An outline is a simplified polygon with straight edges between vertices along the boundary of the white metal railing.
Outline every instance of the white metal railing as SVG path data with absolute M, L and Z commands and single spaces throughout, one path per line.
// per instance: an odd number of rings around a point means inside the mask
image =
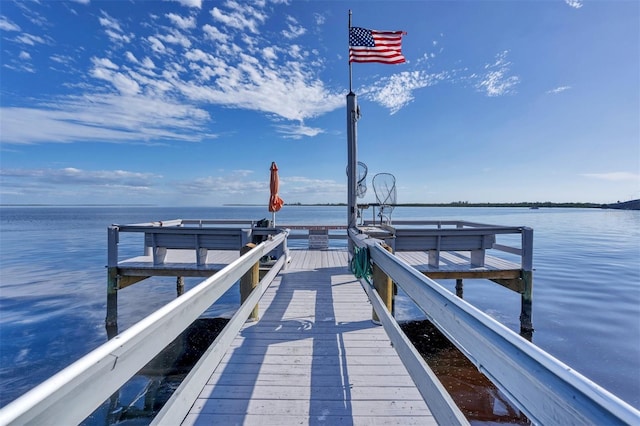
M 283 232 L 260 244 L 217 273 L 107 342 L 33 389 L 0 410 L 0 425 L 29 424 L 78 424 L 96 409 L 192 323 L 266 254 L 286 241 L 287 233 Z M 257 300 L 253 295 L 243 306 L 251 303 L 250 312 Z M 276 265 L 281 269 L 286 254 L 284 254 Z M 233 318 L 240 318 L 238 314 Z
M 445 425 L 469 425 L 469 423 L 450 395 L 434 373 L 404 333 L 389 311 L 378 293 L 361 277 L 361 284 L 367 294 L 380 323 L 384 328 L 392 344 L 406 368 L 420 393 L 438 423 Z
M 386 273 L 423 311 L 432 323 L 474 363 L 534 424 L 626 424 L 631 425 L 640 424 L 640 412 L 631 406 L 469 304 L 451 293 L 383 248 L 379 241 L 350 230 L 350 237 L 358 247 L 367 247 L 372 261 Z
M 205 384 L 219 364 L 252 311 L 252 310 L 286 262 L 286 256 L 281 256 L 255 288 L 239 309 L 235 313 L 229 322 L 211 345 L 192 369 L 152 421 L 150 425 L 163 425 L 172 426 L 181 423 L 198 397 Z

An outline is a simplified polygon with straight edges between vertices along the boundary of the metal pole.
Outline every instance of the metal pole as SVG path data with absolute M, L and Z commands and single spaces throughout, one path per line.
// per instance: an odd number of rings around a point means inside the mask
M 349 93 L 352 93 L 352 65 L 350 60 L 348 61 L 349 69 Z M 351 22 L 352 12 L 353 11 L 349 10 L 349 18 L 348 23 L 349 27 L 348 32 L 348 40 L 350 46 L 350 36 Z
M 356 227 L 357 221 L 357 201 L 356 190 L 357 184 L 356 180 L 357 160 L 357 129 L 356 125 L 357 117 L 357 104 L 356 95 L 350 92 L 347 96 L 348 152 L 348 163 L 347 172 L 348 184 L 347 188 L 348 192 L 348 228 Z

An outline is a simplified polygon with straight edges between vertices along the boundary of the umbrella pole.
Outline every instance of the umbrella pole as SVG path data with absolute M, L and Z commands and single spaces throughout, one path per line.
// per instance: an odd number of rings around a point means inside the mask
M 275 212 L 272 212 L 272 227 L 275 227 Z

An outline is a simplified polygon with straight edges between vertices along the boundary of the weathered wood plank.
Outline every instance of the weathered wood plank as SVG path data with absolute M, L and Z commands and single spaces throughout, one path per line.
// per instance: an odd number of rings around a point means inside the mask
M 211 376 L 207 384 L 214 385 L 220 384 L 238 386 L 289 386 L 293 383 L 299 386 L 332 386 L 343 377 L 336 375 L 314 376 L 313 380 L 309 374 L 293 374 L 286 372 L 278 374 L 260 374 L 257 381 L 254 374 L 241 373 L 237 373 L 232 376 L 227 374 L 217 373 Z M 379 386 L 380 385 L 377 375 L 361 375 L 347 376 L 349 385 L 361 387 Z M 392 387 L 413 387 L 415 386 L 409 377 L 401 375 L 386 375 L 385 380 L 385 385 Z
M 350 414 L 339 415 L 331 415 L 328 409 L 326 410 L 320 410 L 316 413 L 309 413 L 309 415 L 270 415 L 267 416 L 250 414 L 226 415 L 221 416 L 214 414 L 190 414 L 185 420 L 184 425 L 208 425 L 215 424 L 234 425 L 241 424 L 247 426 L 274 426 L 321 423 L 338 426 L 367 426 L 371 425 L 386 426 L 396 425 L 400 424 L 398 418 L 394 416 L 354 416 Z M 406 425 L 437 425 L 432 416 L 406 416 L 402 418 L 401 424 Z
M 369 401 L 376 400 L 387 400 L 422 401 L 422 397 L 415 387 L 371 386 L 362 387 L 354 386 L 347 382 L 341 382 L 331 386 L 297 386 L 293 384 L 289 386 L 259 386 L 253 385 L 245 386 L 217 384 L 216 386 L 206 384 L 199 399 L 243 399 L 247 400 L 254 399 L 262 399 L 271 400 L 275 403 L 283 404 L 287 401 L 296 400 L 310 401 L 314 399 L 326 401 L 345 401 L 347 393 L 349 397 L 348 401 L 363 400 Z
M 183 424 L 226 423 L 251 424 L 282 424 L 327 422 L 331 424 L 435 424 L 430 412 L 383 329 L 371 322 L 371 306 L 359 283 L 348 270 L 346 251 L 324 250 L 291 250 L 291 263 L 260 300 L 260 321 L 246 324 L 209 380 Z
M 362 401 L 352 404 L 352 413 L 353 417 L 374 416 L 388 417 L 405 416 L 409 412 L 416 416 L 429 416 L 430 412 L 422 407 L 415 407 L 412 401 L 378 400 L 371 401 Z M 262 400 L 252 400 L 245 406 L 241 406 L 256 415 L 270 416 L 273 415 L 280 416 L 288 414 L 289 408 L 294 408 L 296 412 L 302 412 L 308 409 L 308 404 L 304 401 L 295 400 L 291 402 L 289 407 L 281 405 L 272 404 L 268 401 Z M 234 414 L 238 412 L 238 403 L 233 400 L 207 400 L 201 399 L 196 402 L 193 408 L 192 413 L 198 413 L 211 414 L 215 413 L 224 414 Z M 326 408 L 329 412 L 337 413 L 344 409 L 344 403 L 336 401 L 325 401 Z M 309 423 L 307 419 L 303 424 Z
M 230 363 L 221 363 L 219 367 L 213 374 L 220 373 L 233 376 L 237 374 L 253 374 L 257 380 L 263 375 L 295 374 L 308 375 L 310 370 L 310 365 L 294 365 L 274 364 L 256 365 Z M 385 382 L 385 378 L 390 375 L 396 375 L 401 376 L 407 374 L 405 366 L 399 365 L 388 365 L 383 369 L 374 369 L 367 365 L 354 365 L 349 367 L 348 372 L 350 377 L 358 375 L 359 376 L 366 375 L 380 378 L 379 385 L 383 386 Z M 341 373 L 334 371 L 333 375 L 338 375 Z

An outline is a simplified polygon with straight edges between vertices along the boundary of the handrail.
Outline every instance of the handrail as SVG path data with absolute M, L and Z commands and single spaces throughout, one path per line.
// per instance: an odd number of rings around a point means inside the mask
M 286 255 L 282 255 L 258 284 L 249 296 L 209 347 L 172 395 L 152 421 L 150 425 L 166 425 L 170 426 L 178 424 L 184 419 L 206 383 L 223 358 L 236 336 L 251 314 L 253 308 L 258 302 L 286 262 Z
M 500 225 L 487 224 L 474 222 L 459 220 L 401 220 L 393 220 L 393 226 L 396 227 L 399 225 L 433 225 L 440 229 L 445 225 L 459 227 L 459 228 L 466 227 L 472 228 L 476 227 L 487 228 L 515 228 L 517 227 L 512 227 Z M 364 220 L 364 225 L 375 225 L 378 221 Z
M 456 425 L 469 425 L 469 423 L 438 378 L 400 328 L 398 324 L 385 306 L 380 296 L 375 290 L 364 278 L 360 278 L 360 283 L 367 294 L 374 310 L 398 355 L 407 369 L 418 390 L 439 424 Z
M 174 300 L 91 352 L 0 410 L 0 424 L 46 424 L 52 421 L 62 424 L 78 424 L 89 415 L 183 331 L 244 275 L 260 258 L 287 240 L 287 232 L 283 232 L 262 243 L 180 297 Z
M 420 307 L 430 320 L 444 334 L 535 424 L 640 424 L 640 412 L 628 404 L 521 337 L 463 300 L 455 296 L 399 258 L 391 254 L 381 247 L 379 240 L 364 238 L 350 230 L 354 243 L 361 247 L 368 246 L 371 259 Z

